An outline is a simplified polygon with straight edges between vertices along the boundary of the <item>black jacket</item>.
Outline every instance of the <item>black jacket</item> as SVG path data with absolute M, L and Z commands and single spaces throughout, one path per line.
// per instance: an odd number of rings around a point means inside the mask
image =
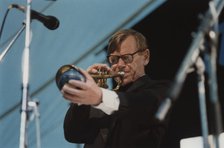
M 152 80 L 147 76 L 143 76 L 133 83 L 128 86 L 121 88 L 121 90 L 117 92 L 120 100 L 119 110 L 115 112 L 111 115 L 107 115 L 100 110 L 91 107 L 86 105 L 77 106 L 76 104 L 72 104 L 67 112 L 64 122 L 64 132 L 66 140 L 73 143 L 85 143 L 85 148 L 102 148 L 106 147 L 111 148 L 158 148 L 165 131 L 165 121 L 161 123 L 157 121 L 154 117 L 160 103 L 165 96 L 169 85 L 168 81 L 158 81 Z

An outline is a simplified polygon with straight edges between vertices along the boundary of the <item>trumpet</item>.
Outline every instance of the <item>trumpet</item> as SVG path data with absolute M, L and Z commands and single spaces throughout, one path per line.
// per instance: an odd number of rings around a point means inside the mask
M 103 73 L 99 72 L 96 74 L 91 74 L 90 72 L 91 77 L 99 79 L 104 79 L 118 77 L 123 77 L 124 76 L 124 72 L 122 71 L 116 73 L 115 72 L 107 73 Z
M 64 65 L 60 67 L 57 72 L 55 78 L 58 89 L 61 90 L 65 83 L 66 83 L 71 79 L 79 80 L 85 82 L 86 80 L 85 76 L 82 74 L 78 67 L 77 67 L 73 65 Z M 119 89 L 121 84 L 122 84 L 122 80 L 125 73 L 122 71 L 115 73 L 117 72 L 111 72 L 109 73 L 105 71 L 101 71 L 99 70 L 98 72 L 93 74 L 94 73 L 89 73 L 93 79 L 94 79 L 98 86 L 104 88 L 108 88 L 107 81 L 108 78 L 114 78 L 119 77 L 119 79 L 115 79 L 116 83 L 117 81 L 117 86 L 112 90 L 116 91 Z
M 98 86 L 104 88 L 108 88 L 107 81 L 108 78 L 114 78 L 119 77 L 119 79 L 115 79 L 115 81 L 117 82 L 117 86 L 112 90 L 116 90 L 115 91 L 119 89 L 121 84 L 122 84 L 122 79 L 125 73 L 122 71 L 116 72 L 118 73 L 112 72 L 109 73 L 107 72 L 98 71 L 97 74 L 91 74 L 90 72 L 91 77 L 94 78 L 94 79 Z

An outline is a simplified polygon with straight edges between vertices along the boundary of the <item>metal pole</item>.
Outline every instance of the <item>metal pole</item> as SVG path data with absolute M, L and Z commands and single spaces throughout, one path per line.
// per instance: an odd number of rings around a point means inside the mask
M 3 51 L 0 55 L 0 62 L 1 62 L 12 46 L 20 35 L 25 28 L 25 23 L 23 23 L 22 27 L 21 27 L 12 39 L 8 45 Z
M 207 117 L 206 102 L 205 85 L 205 78 L 204 74 L 205 70 L 205 66 L 204 63 L 200 57 L 199 57 L 196 62 L 195 67 L 196 65 L 196 70 L 198 78 L 198 85 L 199 101 L 200 116 L 201 122 L 202 135 L 203 141 L 203 148 L 211 148 L 211 144 L 210 146 L 209 141 L 208 137 L 209 135 L 208 128 L 208 121 Z
M 28 107 L 29 91 L 28 93 L 29 87 L 29 51 L 30 41 L 30 37 L 31 31 L 30 33 L 31 8 L 31 0 L 27 0 L 26 15 L 26 27 L 25 42 L 25 46 L 23 54 L 22 63 L 22 101 L 21 112 L 21 116 L 20 135 L 20 143 L 19 147 L 22 148 L 27 148 L 27 115 Z

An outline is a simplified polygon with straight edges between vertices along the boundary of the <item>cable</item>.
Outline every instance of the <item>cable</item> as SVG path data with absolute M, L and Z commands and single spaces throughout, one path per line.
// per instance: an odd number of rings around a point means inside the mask
M 12 8 L 11 5 L 10 5 L 6 11 L 4 16 L 0 30 L 0 41 L 1 39 L 2 33 L 4 28 L 5 22 L 8 15 L 10 9 Z

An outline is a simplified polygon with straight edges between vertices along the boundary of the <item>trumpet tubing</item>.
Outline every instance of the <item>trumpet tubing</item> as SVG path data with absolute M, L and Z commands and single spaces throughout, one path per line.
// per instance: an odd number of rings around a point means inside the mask
M 93 77 L 95 80 L 95 81 L 99 87 L 106 88 L 107 90 L 108 86 L 107 83 L 107 79 L 110 78 L 120 77 L 120 79 L 121 80 L 117 81 L 117 86 L 112 90 L 117 91 L 120 87 L 120 86 L 122 83 L 122 77 L 123 77 L 125 73 L 122 71 L 116 73 L 114 72 L 109 73 L 105 72 L 99 72 L 96 74 L 90 74 L 92 78 Z
M 105 73 L 91 74 L 90 72 L 91 77 L 99 79 L 104 79 L 118 77 L 123 77 L 125 73 L 123 71 L 121 72 L 113 73 L 115 72 L 107 74 L 108 73 L 103 74 Z

